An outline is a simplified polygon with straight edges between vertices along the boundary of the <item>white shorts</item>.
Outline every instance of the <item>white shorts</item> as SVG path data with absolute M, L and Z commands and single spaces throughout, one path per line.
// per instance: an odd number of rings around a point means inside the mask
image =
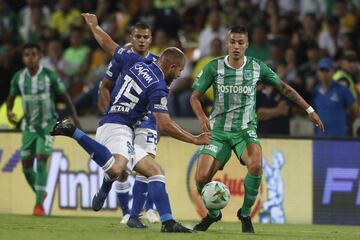
M 134 131 L 129 127 L 125 125 L 111 123 L 107 123 L 97 128 L 96 135 L 96 141 L 107 147 L 112 154 L 120 154 L 128 160 L 127 165 L 128 170 L 132 171 L 132 170 L 135 165 L 133 162 L 134 160 L 134 146 L 133 148 Z
M 143 159 L 146 155 L 151 154 L 155 156 L 156 155 L 157 139 L 157 131 L 151 129 L 143 128 L 136 128 L 135 130 L 134 147 L 135 151 L 135 155 L 134 164 L 138 163 L 141 159 Z

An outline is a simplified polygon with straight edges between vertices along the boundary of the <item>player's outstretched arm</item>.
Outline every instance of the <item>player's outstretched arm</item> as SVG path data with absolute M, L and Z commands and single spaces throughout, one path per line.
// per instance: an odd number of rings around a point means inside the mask
M 98 105 L 99 110 L 103 113 L 108 105 L 110 101 L 110 90 L 112 83 L 111 81 L 105 78 L 100 82 L 99 86 L 99 90 Z
M 157 122 L 160 131 L 164 131 L 165 132 L 172 137 L 182 141 L 192 143 L 198 145 L 206 145 L 210 144 L 211 140 L 211 136 L 210 133 L 206 132 L 199 135 L 195 136 L 188 132 L 183 129 L 179 126 L 170 118 L 169 114 L 165 113 L 154 112 L 153 114 Z
M 190 103 L 193 110 L 195 114 L 200 122 L 201 127 L 204 132 L 209 132 L 211 129 L 210 123 L 205 113 L 204 112 L 200 101 L 201 95 L 198 91 L 194 90 L 190 98 Z
M 294 102 L 304 110 L 307 112 L 310 119 L 315 125 L 317 127 L 321 130 L 324 131 L 324 126 L 319 116 L 318 115 L 310 105 L 298 94 L 296 90 L 295 90 L 290 86 L 281 80 L 280 82 L 277 86 L 277 89 L 285 96 Z
M 119 45 L 115 42 L 112 39 L 98 24 L 98 20 L 96 16 L 96 15 L 88 13 L 82 13 L 81 15 L 83 16 L 87 24 L 90 28 L 95 38 L 98 43 L 106 52 L 112 56 L 113 56 L 115 50 Z

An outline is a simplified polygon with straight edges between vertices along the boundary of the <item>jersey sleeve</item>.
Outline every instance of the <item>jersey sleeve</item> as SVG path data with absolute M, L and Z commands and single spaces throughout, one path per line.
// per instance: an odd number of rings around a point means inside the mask
M 51 87 L 53 91 L 54 91 L 56 95 L 60 95 L 65 93 L 66 91 L 66 89 L 64 85 L 61 80 L 56 73 L 56 72 L 48 70 L 50 71 L 48 72 L 51 83 Z
M 113 82 L 117 82 L 116 81 L 122 69 L 122 65 L 114 59 L 112 59 L 112 60 L 109 64 L 106 72 L 105 73 L 104 77 L 109 80 Z
M 21 94 L 20 91 L 18 83 L 19 78 L 20 74 L 20 72 L 18 72 L 12 77 L 11 81 L 10 90 L 9 94 L 12 96 L 16 96 Z
M 342 86 L 342 96 L 344 101 L 345 107 L 345 108 L 349 108 L 350 107 L 356 102 L 355 98 L 351 92 L 348 87 Z
M 214 72 L 215 74 L 214 68 L 212 62 L 209 62 L 198 75 L 195 80 L 192 86 L 192 89 L 198 91 L 202 96 L 206 91 L 211 85 L 214 82 L 215 76 Z
M 167 95 L 168 95 L 166 90 L 162 88 L 152 88 L 149 93 L 149 104 L 148 111 L 155 112 L 168 113 L 167 102 Z
M 267 85 L 277 86 L 280 82 L 280 77 L 269 67 L 264 63 L 260 61 L 259 63 L 260 65 L 260 81 Z

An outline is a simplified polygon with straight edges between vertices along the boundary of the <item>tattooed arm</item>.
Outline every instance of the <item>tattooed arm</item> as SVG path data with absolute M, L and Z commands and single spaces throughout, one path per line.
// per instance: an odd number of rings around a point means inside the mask
M 291 100 L 299 106 L 304 110 L 308 112 L 308 115 L 311 121 L 319 128 L 323 131 L 324 131 L 324 127 L 322 122 L 318 115 L 317 114 L 313 109 L 293 88 L 284 82 L 280 81 L 276 88 L 278 89 L 281 94 L 285 96 L 289 99 Z

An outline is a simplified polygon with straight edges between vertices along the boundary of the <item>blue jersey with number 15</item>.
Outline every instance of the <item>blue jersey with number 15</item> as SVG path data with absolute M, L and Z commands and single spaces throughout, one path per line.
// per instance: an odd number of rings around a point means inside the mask
M 129 63 L 127 62 L 119 62 L 114 58 L 113 58 L 109 65 L 107 70 L 105 74 L 105 78 L 113 82 L 115 84 L 119 77 L 120 78 L 122 73 L 125 69 L 129 67 Z M 147 115 L 136 124 L 137 129 L 138 128 L 145 128 L 155 130 L 157 130 L 157 126 L 155 118 L 151 112 L 149 111 Z M 155 55 L 149 52 L 148 52 L 147 56 L 142 59 L 144 61 L 149 62 L 156 61 L 159 57 Z M 131 50 L 132 52 L 136 54 L 132 49 Z
M 106 123 L 114 123 L 126 125 L 132 128 L 137 121 L 143 118 L 148 111 L 155 112 L 161 112 L 168 113 L 167 106 L 167 89 L 163 74 L 160 68 L 153 62 L 143 58 L 129 50 L 122 48 L 117 48 L 114 55 L 114 60 L 116 61 L 122 66 L 120 79 L 117 82 L 111 94 L 110 102 L 107 110 L 100 122 L 100 126 Z

